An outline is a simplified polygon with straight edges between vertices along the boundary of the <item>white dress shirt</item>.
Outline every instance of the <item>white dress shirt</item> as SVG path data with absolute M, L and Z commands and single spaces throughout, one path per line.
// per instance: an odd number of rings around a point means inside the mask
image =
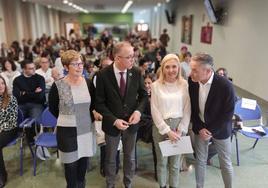
M 185 133 L 187 133 L 190 120 L 191 111 L 190 104 L 190 100 L 188 90 L 188 83 L 184 80 L 180 81 L 180 83 L 177 82 L 173 83 L 167 83 L 163 84 L 158 80 L 152 84 L 151 99 L 151 112 L 154 123 L 158 129 L 161 135 L 167 134 L 171 130 L 169 126 L 165 121 L 166 119 L 173 118 L 182 118 L 178 128 Z
M 212 74 L 208 81 L 204 84 L 203 85 L 200 81 L 199 84 L 199 109 L 200 111 L 199 116 L 201 120 L 205 123 L 204 117 L 205 107 L 208 95 L 210 90 L 214 75 L 214 72 L 212 72 Z
M 52 70 L 51 68 L 47 68 L 49 69 L 45 72 L 40 68 L 36 70 L 36 73 L 44 77 L 46 83 L 44 84 L 46 84 L 46 88 L 49 89 L 52 85 L 54 82 L 54 80 L 52 76 Z
M 120 72 L 124 72 L 123 76 L 125 80 L 126 85 L 127 83 L 127 69 L 123 71 L 120 71 L 116 66 L 114 62 L 113 66 L 114 72 L 117 82 L 119 89 L 120 87 L 120 79 L 121 77 Z M 137 110 L 134 111 L 137 112 L 141 117 L 141 112 Z M 115 125 L 117 120 L 116 120 L 113 125 Z
M 113 64 L 114 72 L 118 85 L 119 89 L 120 87 L 120 79 L 121 77 L 120 72 L 124 72 L 123 76 L 125 80 L 125 84 L 127 81 L 127 70 L 121 71 L 116 67 L 115 63 Z

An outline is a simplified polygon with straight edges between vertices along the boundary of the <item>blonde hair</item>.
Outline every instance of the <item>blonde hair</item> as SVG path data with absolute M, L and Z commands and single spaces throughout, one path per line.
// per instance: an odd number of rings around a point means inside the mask
M 161 64 L 161 66 L 159 70 L 159 75 L 160 73 L 158 80 L 163 84 L 164 84 L 165 78 L 164 72 L 164 68 L 166 63 L 167 62 L 171 60 L 175 60 L 177 63 L 179 71 L 178 70 L 177 80 L 179 83 L 182 79 L 181 74 L 180 61 L 177 55 L 173 54 L 168 54 L 162 59 Z
M 79 59 L 79 58 L 82 59 L 80 54 L 77 51 L 73 50 L 68 50 L 64 52 L 61 55 L 61 61 L 63 65 L 63 66 L 67 66 L 68 67 L 72 61 Z

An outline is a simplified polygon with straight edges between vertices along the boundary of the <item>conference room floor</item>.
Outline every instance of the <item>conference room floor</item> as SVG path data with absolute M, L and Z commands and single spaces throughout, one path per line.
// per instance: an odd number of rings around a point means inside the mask
M 33 162 L 28 148 L 26 148 L 26 152 L 24 156 L 24 172 L 23 176 L 19 176 L 19 144 L 4 149 L 4 156 L 8 173 L 8 180 L 6 188 L 64 188 L 66 185 L 63 171 L 63 167 L 57 158 L 54 152 L 49 160 L 45 161 L 38 160 L 37 167 L 37 175 L 33 177 Z M 234 187 L 240 188 L 247 188 L 268 187 L 267 175 L 268 163 L 268 151 L 267 147 L 268 143 L 268 139 L 260 140 L 255 149 L 250 149 L 255 141 L 238 133 L 238 137 L 240 149 L 240 166 L 236 166 L 236 159 L 235 142 L 233 142 L 233 151 L 232 158 L 234 170 Z M 154 173 L 153 160 L 151 148 L 151 144 L 146 144 L 138 141 L 138 169 L 135 177 L 133 181 L 133 188 L 157 188 L 159 187 L 154 178 Z M 105 179 L 99 174 L 99 150 L 94 158 L 91 159 L 92 170 L 86 174 L 86 187 L 91 188 L 105 188 Z M 219 188 L 224 187 L 222 179 L 217 156 L 213 158 L 213 166 L 207 166 L 207 174 L 205 184 L 205 188 Z M 180 183 L 180 187 L 187 188 L 191 188 L 195 187 L 194 159 L 192 155 L 187 155 L 187 163 L 189 167 L 189 170 L 185 172 L 181 172 L 179 177 Z M 239 96 L 250 98 L 255 98 L 251 94 L 237 88 L 236 91 Z M 268 103 L 258 101 L 262 108 L 265 122 L 266 122 Z M 120 170 L 116 187 L 123 188 L 122 179 L 122 167 Z

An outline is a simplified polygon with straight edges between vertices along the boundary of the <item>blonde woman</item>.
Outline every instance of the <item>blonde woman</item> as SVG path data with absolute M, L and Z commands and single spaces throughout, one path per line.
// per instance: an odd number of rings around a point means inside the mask
M 160 75 L 157 81 L 152 84 L 151 99 L 151 111 L 154 124 L 153 129 L 153 139 L 156 147 L 157 163 L 158 181 L 161 188 L 165 188 L 169 183 L 169 187 L 172 188 L 178 187 L 179 183 L 179 177 L 180 155 L 165 157 L 162 156 L 158 143 L 168 138 L 172 141 L 176 141 L 180 139 L 181 136 L 187 133 L 189 124 L 191 111 L 190 108 L 190 101 L 188 91 L 188 85 L 186 81 L 181 77 L 180 68 L 180 62 L 178 58 L 175 54 L 167 54 L 163 59 L 161 63 L 160 71 Z M 166 176 L 169 175 L 169 178 Z M 166 180 L 169 179 L 169 182 Z

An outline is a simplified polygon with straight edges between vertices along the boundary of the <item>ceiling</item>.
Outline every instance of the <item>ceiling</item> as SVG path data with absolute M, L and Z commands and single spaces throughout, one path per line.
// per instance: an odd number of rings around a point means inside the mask
M 89 11 L 90 12 L 120 12 L 127 0 L 67 0 L 70 2 L 74 3 L 79 6 Z M 74 9 L 74 8 L 67 5 L 68 4 L 63 4 L 63 0 L 22 0 L 25 1 L 37 3 L 48 6 L 52 8 L 68 12 L 78 12 L 78 10 Z M 134 11 L 147 9 L 152 7 L 157 6 L 157 3 L 164 3 L 167 1 L 165 0 L 132 0 L 134 1 L 132 5 L 129 9 L 128 12 L 132 12 Z

